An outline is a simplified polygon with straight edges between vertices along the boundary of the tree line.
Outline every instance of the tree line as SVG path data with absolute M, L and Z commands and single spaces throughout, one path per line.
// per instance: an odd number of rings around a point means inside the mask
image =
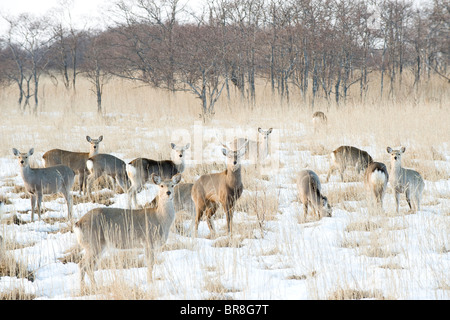
M 180 0 L 116 0 L 111 9 L 105 12 L 110 25 L 100 29 L 80 28 L 55 17 L 22 14 L 16 17 L 3 17 L 8 23 L 7 33 L 0 36 L 0 81 L 2 85 L 13 85 L 17 87 L 19 108 L 37 112 L 39 104 L 39 81 L 43 75 L 49 75 L 56 85 L 62 82 L 66 89 L 76 91 L 78 78 L 81 74 L 91 81 L 93 90 L 97 98 L 97 109 L 101 114 L 103 87 L 112 76 L 129 79 L 146 85 L 171 91 L 188 91 L 200 99 L 203 120 L 213 116 L 216 102 L 221 97 L 229 98 L 233 89 L 250 105 L 255 103 L 257 81 L 262 80 L 269 84 L 273 94 L 288 102 L 292 95 L 298 95 L 313 108 L 318 97 L 336 105 L 345 103 L 351 87 L 357 87 L 361 101 L 365 99 L 373 74 L 377 74 L 381 97 L 395 98 L 396 90 L 402 86 L 403 74 L 407 71 L 413 74 L 415 88 L 435 74 L 445 81 L 450 81 L 448 66 L 450 59 L 450 5 L 448 0 L 433 0 L 421 6 L 410 0 L 205 0 L 202 10 L 195 12 Z

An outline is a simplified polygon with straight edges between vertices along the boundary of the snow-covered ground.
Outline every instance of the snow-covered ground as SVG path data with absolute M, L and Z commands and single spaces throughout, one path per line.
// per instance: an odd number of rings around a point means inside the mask
M 233 221 L 235 225 L 251 225 L 254 229 L 249 232 L 234 234 L 237 245 L 219 245 L 226 242 L 226 223 L 223 215 L 215 220 L 218 238 L 210 239 L 207 224 L 202 220 L 197 239 L 172 231 L 165 249 L 157 255 L 157 262 L 153 270 L 154 282 L 147 284 L 145 267 L 125 269 L 99 269 L 95 274 L 98 285 L 107 286 L 120 281 L 130 286 L 151 292 L 154 299 L 328 299 L 339 298 L 339 293 L 353 290 L 362 294 L 362 298 L 377 299 L 450 299 L 450 180 L 427 181 L 421 211 L 415 214 L 407 214 L 408 208 L 403 195 L 401 205 L 401 214 L 396 215 L 393 193 L 390 189 L 385 198 L 386 215 L 369 213 L 366 198 L 358 195 L 364 192 L 362 181 L 340 182 L 336 174 L 329 183 L 323 182 L 323 192 L 332 200 L 333 194 L 349 188 L 357 190 L 356 195 L 351 194 L 344 200 L 333 204 L 333 217 L 316 220 L 304 218 L 302 204 L 298 202 L 295 175 L 301 165 L 315 170 L 324 182 L 329 164 L 327 155 L 299 149 L 289 136 L 297 134 L 291 130 L 280 130 L 277 159 L 280 165 L 276 172 L 250 183 L 259 187 L 260 192 L 246 188 L 242 198 L 255 199 L 262 195 L 275 199 L 278 207 L 269 219 L 262 220 L 253 214 L 237 209 Z M 39 299 L 99 299 L 108 298 L 104 291 L 100 294 L 86 295 L 80 290 L 80 275 L 77 264 L 73 262 L 63 263 L 60 259 L 65 256 L 65 252 L 76 245 L 76 239 L 65 219 L 67 210 L 63 196 L 43 204 L 47 210 L 40 221 L 30 222 L 30 201 L 28 196 L 14 191 L 14 186 L 24 186 L 17 163 L 12 154 L 0 157 L 0 195 L 9 201 L 4 207 L 0 232 L 4 243 L 15 243 L 17 248 L 3 253 L 12 256 L 34 273 L 34 279 L 0 276 L 0 294 L 17 288 Z M 74 205 L 74 221 L 100 204 L 87 202 Z M 118 194 L 112 197 L 112 207 L 124 207 L 128 204 L 126 194 Z M 138 202 L 144 203 L 156 194 L 151 186 L 138 195 Z M 435 164 L 448 175 L 450 169 L 450 153 L 445 153 L 446 160 Z M 383 154 L 385 149 L 378 146 L 359 146 L 373 154 Z M 214 156 L 217 163 L 224 163 L 225 159 L 220 152 L 208 151 L 208 157 Z M 17 215 L 25 224 L 12 224 L 12 215 Z M 187 229 L 191 221 L 187 220 L 183 223 Z M 151 134 L 151 138 L 158 139 L 158 134 Z M 125 154 L 119 155 L 130 161 Z M 448 152 L 445 145 L 441 150 Z M 136 252 L 142 258 L 143 252 Z M 244 180 L 244 186 L 250 182 Z

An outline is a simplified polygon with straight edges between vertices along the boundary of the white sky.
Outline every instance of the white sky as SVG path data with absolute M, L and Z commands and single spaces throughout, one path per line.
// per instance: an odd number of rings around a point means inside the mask
M 11 15 L 16 16 L 22 13 L 29 13 L 37 16 L 41 16 L 47 14 L 56 8 L 62 8 L 61 4 L 61 0 L 0 0 L 0 34 L 3 34 L 6 29 L 6 25 L 7 25 L 2 17 Z M 98 14 L 103 6 L 109 2 L 105 0 L 72 0 L 71 8 L 70 12 L 75 23 L 92 23 L 98 21 Z
M 7 25 L 2 17 L 11 15 L 16 16 L 22 13 L 29 13 L 40 16 L 50 12 L 50 10 L 57 8 L 61 8 L 61 2 L 72 3 L 70 12 L 76 27 L 79 22 L 81 27 L 86 25 L 93 26 L 103 25 L 99 14 L 112 4 L 112 0 L 0 0 L 0 35 L 5 33 Z M 190 7 L 201 7 L 200 3 L 205 3 L 201 0 L 186 0 Z M 418 4 L 431 1 L 429 0 L 414 0 L 414 4 Z

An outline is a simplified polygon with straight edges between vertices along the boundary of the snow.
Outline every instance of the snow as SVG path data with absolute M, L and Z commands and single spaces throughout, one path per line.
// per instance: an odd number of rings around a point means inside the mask
M 323 192 L 327 195 L 344 186 L 335 174 L 328 183 L 323 182 L 329 165 L 327 155 L 315 155 L 307 150 L 296 150 L 287 143 L 280 143 L 280 166 L 279 173 L 257 182 L 278 200 L 278 211 L 273 218 L 262 222 L 262 227 L 255 227 L 250 236 L 234 235 L 237 246 L 218 245 L 227 242 L 225 217 L 221 216 L 214 221 L 218 236 L 214 239 L 209 239 L 209 230 L 204 220 L 200 224 L 197 238 L 171 232 L 166 248 L 157 254 L 152 283 L 148 284 L 146 278 L 147 268 L 143 266 L 126 269 L 112 269 L 102 268 L 95 272 L 96 279 L 103 287 L 120 279 L 132 287 L 154 292 L 154 299 L 205 299 L 213 297 L 239 299 L 327 299 L 339 289 L 352 289 L 380 293 L 370 298 L 401 299 L 449 299 L 450 269 L 449 216 L 450 180 L 426 181 L 422 210 L 415 214 L 406 214 L 407 205 L 403 195 L 400 209 L 404 214 L 396 215 L 392 190 L 386 194 L 384 208 L 390 214 L 374 215 L 369 212 L 365 200 L 351 200 L 333 204 L 333 217 L 316 220 L 302 220 L 303 206 L 296 199 L 295 173 L 298 169 L 288 166 L 291 161 L 318 171 L 322 182 Z M 63 198 L 44 202 L 46 212 L 40 221 L 31 222 L 29 197 L 14 193 L 11 184 L 23 185 L 15 159 L 7 154 L 0 159 L 0 194 L 12 203 L 4 205 L 0 234 L 4 240 L 16 243 L 17 249 L 6 251 L 17 261 L 26 265 L 28 270 L 34 272 L 34 279 L 0 276 L 0 294 L 18 288 L 38 299 L 102 299 L 103 297 L 81 292 L 78 264 L 61 262 L 67 251 L 76 246 L 76 238 L 65 218 L 68 211 Z M 242 211 L 235 211 L 233 225 L 258 222 L 256 216 Z M 79 203 L 74 206 L 74 219 L 78 221 L 87 211 L 101 205 L 94 203 Z M 378 226 L 371 230 L 346 230 L 351 223 L 372 221 Z M 142 204 L 157 195 L 152 186 L 138 194 L 138 202 Z M 205 152 L 219 164 L 225 159 L 213 145 L 208 145 Z M 125 193 L 113 196 L 113 207 L 124 207 L 128 204 Z M 435 164 L 448 173 L 450 160 Z M 19 225 L 11 223 L 12 215 L 17 215 L 24 223 Z M 345 186 L 352 186 L 363 190 L 361 182 L 346 182 Z M 385 255 L 369 254 L 377 249 L 384 251 Z M 244 190 L 249 197 L 255 196 L 253 190 Z M 138 250 L 136 254 L 142 261 L 144 252 Z M 158 134 L 148 133 L 147 137 L 158 138 Z M 189 229 L 190 220 L 183 223 Z M 372 146 L 370 152 L 377 153 Z M 450 159 L 449 154 L 445 153 L 445 158 Z M 44 220 L 51 217 L 56 220 Z

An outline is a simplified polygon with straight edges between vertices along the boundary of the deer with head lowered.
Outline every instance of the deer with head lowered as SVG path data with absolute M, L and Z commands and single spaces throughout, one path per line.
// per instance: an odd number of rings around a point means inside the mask
M 246 143 L 237 150 L 232 150 L 223 144 L 222 152 L 227 158 L 227 166 L 226 170 L 222 172 L 202 175 L 194 184 L 192 188 L 191 195 L 195 205 L 196 214 L 195 219 L 195 235 L 196 235 L 201 217 L 205 214 L 208 225 L 212 237 L 215 233 L 212 218 L 220 203 L 226 213 L 227 227 L 228 234 L 232 235 L 232 222 L 234 205 L 241 195 L 243 191 L 243 187 L 241 173 L 241 165 L 240 161 L 245 152 Z
M 68 211 L 68 218 L 71 219 L 72 215 L 72 196 L 70 192 L 72 189 L 74 182 L 75 172 L 70 168 L 64 165 L 58 165 L 46 168 L 31 168 L 29 162 L 29 157 L 34 153 L 34 149 L 32 148 L 26 153 L 21 153 L 15 148 L 13 148 L 13 153 L 17 158 L 19 162 L 21 173 L 27 193 L 31 195 L 31 221 L 34 221 L 34 216 L 35 208 L 37 207 L 38 216 L 40 221 L 41 213 L 41 206 L 43 195 L 48 194 L 62 193 L 66 200 Z
M 126 163 L 122 160 L 112 155 L 108 154 L 104 154 L 100 153 L 90 158 L 86 162 L 86 166 L 90 173 L 87 179 L 87 192 L 90 199 L 91 197 L 91 189 L 93 182 L 102 176 L 106 176 L 111 178 L 117 182 L 124 192 L 127 192 L 130 186 L 130 182 L 127 175 L 126 170 Z
M 344 172 L 347 167 L 354 167 L 359 174 L 367 168 L 369 164 L 373 162 L 372 157 L 365 151 L 352 146 L 341 146 L 330 153 L 331 160 L 331 164 L 329 170 L 327 174 L 326 181 L 328 182 L 331 174 L 338 169 L 342 181 L 344 180 L 343 175 Z
M 305 169 L 300 172 L 297 178 L 297 185 L 299 198 L 302 203 L 304 207 L 304 215 L 306 218 L 308 211 L 308 207 L 311 206 L 313 211 L 316 216 L 321 217 L 331 217 L 332 209 L 328 201 L 327 197 L 323 196 L 321 192 L 321 184 L 318 176 L 314 171 Z
M 93 139 L 89 136 L 86 136 L 86 140 L 90 143 L 90 152 L 75 152 L 58 149 L 53 149 L 46 152 L 43 156 L 44 162 L 44 166 L 48 167 L 56 165 L 65 165 L 75 171 L 76 175 L 78 175 L 78 179 L 80 190 L 80 194 L 84 191 L 86 191 L 86 178 L 89 173 L 86 166 L 86 161 L 91 157 L 99 153 L 99 143 L 103 140 L 103 136 L 101 136 L 97 139 Z
M 420 203 L 422 194 L 425 184 L 422 177 L 417 171 L 401 167 L 401 157 L 407 148 L 402 147 L 398 150 L 394 150 L 387 146 L 387 151 L 391 156 L 391 168 L 389 178 L 389 182 L 395 193 L 396 207 L 396 212 L 399 213 L 399 201 L 400 193 L 405 193 L 407 202 L 412 212 L 417 212 L 420 208 Z
M 175 217 L 175 213 L 173 203 L 174 186 L 180 182 L 181 178 L 181 174 L 177 174 L 170 179 L 162 180 L 157 174 L 152 174 L 151 178 L 154 184 L 159 186 L 159 200 L 157 208 L 147 208 L 135 210 L 102 207 L 93 209 L 88 212 L 74 225 L 74 229 L 79 245 L 85 250 L 85 254 L 79 265 L 81 276 L 81 284 L 83 285 L 86 272 L 91 280 L 91 284 L 95 284 L 94 274 L 93 273 L 100 258 L 103 252 L 107 247 L 111 247 L 119 249 L 130 249 L 144 247 L 148 271 L 147 276 L 148 283 L 152 278 L 152 270 L 154 263 L 154 254 L 156 250 L 166 243 L 168 238 L 170 229 Z
M 169 178 L 178 173 L 183 173 L 185 166 L 185 152 L 190 147 L 189 143 L 184 146 L 178 146 L 171 142 L 171 160 L 155 160 L 144 158 L 138 158 L 133 160 L 126 165 L 126 170 L 131 183 L 131 187 L 128 194 L 129 207 L 131 208 L 133 204 L 137 207 L 137 201 L 136 197 L 137 193 L 141 191 L 145 183 L 149 181 L 151 182 L 151 177 L 153 173 L 158 174 L 163 179 Z

